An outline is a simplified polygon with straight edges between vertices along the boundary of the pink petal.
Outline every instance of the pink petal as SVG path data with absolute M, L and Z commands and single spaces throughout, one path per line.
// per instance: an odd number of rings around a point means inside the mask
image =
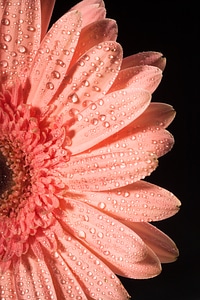
M 138 128 L 134 126 L 133 122 L 118 133 L 114 134 L 112 137 L 107 139 L 97 146 L 91 149 L 93 156 L 109 152 L 117 152 L 115 151 L 121 152 L 129 150 L 140 149 L 140 151 L 154 153 L 157 157 L 161 157 L 171 150 L 174 144 L 174 138 L 169 132 L 164 129 L 157 127 L 148 127 L 142 131 L 138 130 Z
M 113 190 L 108 191 L 94 192 L 84 192 L 80 197 L 80 201 L 83 201 L 116 218 L 119 220 L 127 220 L 131 222 L 141 222 L 156 221 L 168 218 L 177 213 L 181 204 L 180 202 L 173 194 L 166 190 L 157 186 L 144 181 L 138 181 L 133 184 Z
M 73 134 L 72 142 L 72 146 L 70 148 L 71 152 L 74 154 L 81 152 L 90 148 L 94 146 L 115 133 L 119 131 L 130 123 L 135 119 L 146 109 L 149 104 L 151 96 L 147 91 L 140 89 L 132 89 L 128 89 L 117 91 L 107 95 L 101 99 L 94 102 L 87 108 L 77 115 L 77 120 L 74 125 L 70 128 Z
M 167 128 L 173 120 L 175 116 L 176 112 L 172 106 L 164 103 L 155 102 L 151 102 L 147 109 L 134 121 L 134 127 L 139 129 L 136 129 L 141 132 L 143 129 L 147 129 L 147 127 L 157 127 L 158 129 Z
M 150 174 L 157 166 L 157 161 L 154 155 L 148 152 L 138 151 L 129 151 L 117 152 L 117 151 L 109 153 L 96 155 L 90 154 L 82 154 L 72 157 L 65 167 L 64 166 L 58 170 L 63 177 L 63 181 L 71 190 L 82 191 L 98 191 L 111 189 L 133 183 Z
M 132 270 L 132 276 L 130 276 L 130 278 L 141 279 L 147 279 L 152 278 L 160 274 L 162 269 L 160 262 L 158 258 L 150 248 L 146 248 L 148 249 L 148 252 L 144 260 L 138 262 L 133 265 Z
M 30 2 L 28 1 L 5 1 L 5 5 L 1 9 L 3 13 L 1 21 L 0 32 L 1 30 L 0 42 L 3 47 L 1 45 L 1 62 L 0 66 L 1 74 L 1 82 L 9 86 L 15 82 L 18 76 L 22 82 L 26 80 L 29 71 L 31 67 L 34 56 L 34 52 L 38 49 L 40 41 L 41 35 L 41 28 L 37 25 L 39 25 L 41 21 L 40 4 L 40 0 Z
M 104 20 L 99 20 L 90 24 L 89 24 L 81 30 L 80 37 L 77 45 L 76 50 L 69 66 L 73 66 L 82 55 L 87 52 L 91 48 L 105 41 L 115 41 L 117 37 L 117 25 L 115 21 L 110 19 L 102 19 Z
M 153 66 L 149 66 L 145 65 L 146 66 L 137 66 L 124 69 L 120 71 L 109 92 L 111 92 L 115 90 L 123 89 L 128 87 L 141 88 L 153 93 L 159 84 L 161 80 L 162 76 L 162 71 L 158 68 Z
M 32 70 L 30 75 L 31 85 L 31 90 L 27 102 L 33 106 L 41 107 L 43 106 L 47 106 L 49 102 L 57 91 L 58 87 L 65 76 L 67 71 L 76 46 L 78 41 L 78 37 L 77 33 L 80 29 L 81 15 L 74 11 L 66 14 L 55 23 L 44 39 L 36 55 Z
M 135 66 L 145 65 L 149 65 L 154 66 L 159 68 L 163 71 L 165 67 L 166 63 L 166 59 L 163 57 L 162 53 L 150 51 L 148 52 L 141 52 L 127 57 L 123 59 L 122 65 L 122 69 L 123 69 Z
M 109 41 L 107 42 L 103 42 L 93 47 L 84 54 L 67 74 L 58 91 L 58 97 L 53 103 L 58 107 L 52 112 L 56 116 L 62 114 L 63 120 L 64 123 L 84 109 L 98 99 L 104 97 L 117 75 L 121 64 L 122 56 L 122 47 L 116 42 Z
M 18 299 L 15 297 L 17 297 L 16 293 L 16 289 L 15 284 L 16 286 L 15 280 L 15 276 L 12 271 L 8 270 L 10 271 L 6 271 L 2 276 L 0 273 L 1 290 L 3 291 L 3 295 L 4 299 Z
M 21 257 L 21 260 L 19 264 L 19 268 L 15 274 L 13 274 L 15 282 L 15 287 L 19 299 L 24 294 L 26 298 L 22 299 L 34 299 L 39 297 L 41 299 L 47 299 L 51 298 L 56 299 L 66 299 L 72 292 L 74 295 L 74 297 L 82 297 L 81 299 L 85 300 L 87 299 L 80 285 L 77 281 L 75 277 L 70 269 L 66 263 L 64 266 L 62 258 L 60 258 L 58 253 L 54 252 L 50 254 L 44 252 L 45 256 L 45 260 L 38 259 L 30 252 L 26 255 Z
M 115 273 L 122 276 L 133 277 L 145 277 L 154 276 L 160 272 L 160 264 L 157 257 L 153 253 L 133 231 L 116 220 L 94 208 L 84 203 L 71 199 L 64 204 L 66 207 L 66 211 L 71 211 L 71 213 L 65 213 L 63 209 L 60 213 L 62 225 L 64 227 L 87 247 L 92 249 L 92 252 L 102 259 L 112 270 Z M 145 273 L 144 270 L 145 266 L 147 267 Z
M 130 150 L 139 149 L 145 152 L 149 152 L 153 153 L 158 157 L 163 155 L 170 151 L 174 143 L 174 138 L 169 132 L 164 129 L 172 120 L 175 114 L 174 110 L 171 106 L 161 103 L 150 103 L 146 110 L 135 120 L 127 126 L 120 131 L 108 138 L 103 141 L 89 150 L 92 151 L 93 156 L 100 155 L 110 152 L 110 153 L 118 151 L 122 152 L 125 150 Z
M 82 288 L 89 299 L 104 299 L 111 300 L 116 299 L 120 300 L 124 299 L 125 300 L 129 297 L 126 291 L 123 287 L 116 275 L 109 269 L 107 265 L 102 262 L 98 256 L 97 256 L 75 238 L 67 233 L 63 231 L 61 227 L 56 229 L 54 228 L 47 229 L 49 237 L 53 231 L 56 235 L 58 240 L 58 249 L 56 255 L 62 263 L 59 268 L 61 273 L 63 273 L 63 269 L 65 265 L 69 266 L 77 280 L 79 281 Z M 51 251 L 51 249 L 47 249 L 47 252 Z
M 42 30 L 41 36 L 41 40 L 43 39 L 48 29 L 52 14 L 55 3 L 56 0 L 42 0 L 41 3 L 41 15 L 42 27 L 41 32 Z
M 136 232 L 142 239 L 156 254 L 161 262 L 162 263 L 168 263 L 172 262 L 176 260 L 179 254 L 179 252 L 174 242 L 165 234 L 157 228 L 154 226 L 148 223 L 143 222 L 137 223 L 133 222 L 126 222 L 124 223 Z
M 83 22 L 83 27 L 89 24 L 98 20 L 104 19 L 106 15 L 106 12 L 104 2 L 101 0 L 85 0 L 80 2 L 71 8 L 70 10 L 76 10 L 80 11 L 82 16 Z

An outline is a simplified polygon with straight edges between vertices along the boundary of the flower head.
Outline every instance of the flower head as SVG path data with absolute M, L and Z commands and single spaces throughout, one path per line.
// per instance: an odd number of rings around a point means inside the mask
M 173 137 L 166 129 L 176 115 L 173 108 L 168 104 L 151 102 L 151 95 L 160 83 L 165 65 L 165 59 L 160 52 L 144 52 L 123 58 L 122 48 L 117 42 L 117 26 L 115 21 L 107 18 L 103 0 L 83 0 L 64 15 L 47 31 L 53 7 L 55 1 L 40 0 L 18 1 L 1 1 L 0 68 L 0 266 L 1 273 L 0 282 L 2 299 L 81 299 L 127 299 L 128 295 L 115 274 L 132 278 L 147 278 L 155 276 L 161 272 L 161 263 L 175 261 L 178 251 L 173 241 L 149 222 L 169 218 L 179 210 L 180 202 L 173 194 L 162 188 L 143 180 L 156 169 L 159 157 L 170 151 L 174 142 Z

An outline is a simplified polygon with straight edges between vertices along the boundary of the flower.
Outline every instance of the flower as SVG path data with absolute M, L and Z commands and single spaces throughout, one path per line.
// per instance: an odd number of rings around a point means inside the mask
M 171 192 L 143 180 L 156 169 L 159 157 L 170 151 L 174 142 L 173 137 L 166 129 L 176 115 L 171 105 L 151 102 L 151 95 L 160 83 L 166 60 L 159 52 L 142 52 L 123 59 L 122 47 L 117 43 L 117 26 L 114 20 L 106 18 L 106 11 L 102 0 L 84 0 L 76 5 L 64 15 L 47 31 L 53 7 L 54 1 L 43 0 L 15 1 L 1 1 L 0 80 L 0 229 L 0 271 L 1 300 L 10 298 L 15 299 L 117 299 L 121 300 L 129 297 L 117 275 L 133 278 L 149 278 L 161 273 L 161 263 L 174 261 L 178 255 L 177 247 L 171 239 L 155 227 L 149 222 L 165 219 L 175 214 L 179 210 L 180 202 Z

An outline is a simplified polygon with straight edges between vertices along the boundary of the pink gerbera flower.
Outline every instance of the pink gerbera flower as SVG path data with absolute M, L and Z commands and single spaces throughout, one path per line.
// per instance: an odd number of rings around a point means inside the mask
M 0 36 L 0 207 L 0 276 L 1 299 L 72 299 L 127 299 L 129 296 L 116 275 L 134 278 L 147 278 L 155 276 L 161 272 L 161 263 L 175 261 L 178 251 L 173 241 L 149 222 L 165 219 L 175 214 L 179 210 L 180 202 L 173 194 L 164 189 L 142 180 L 157 168 L 158 158 L 170 150 L 174 142 L 173 138 L 166 128 L 174 118 L 175 112 L 171 106 L 163 103 L 150 103 L 151 95 L 160 82 L 165 64 L 165 60 L 159 52 L 143 52 L 123 59 L 122 47 L 116 42 L 117 34 L 117 26 L 115 21 L 105 17 L 105 8 L 102 0 L 84 0 L 75 6 L 54 24 L 46 34 L 53 7 L 54 1 L 45 0 L 9 1 L 3 0 L 0 4 L 1 23 Z

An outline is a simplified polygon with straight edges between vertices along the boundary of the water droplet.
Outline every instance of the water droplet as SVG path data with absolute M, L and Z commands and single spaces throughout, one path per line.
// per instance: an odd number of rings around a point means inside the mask
M 7 50 L 8 47 L 7 46 L 5 43 L 0 43 L 0 49 Z
M 101 232 L 98 232 L 97 235 L 99 238 L 103 238 L 104 236 L 105 235 Z
M 89 232 L 90 230 L 90 233 L 95 234 L 96 233 L 96 229 L 94 228 L 90 228 Z
M 54 88 L 54 86 L 52 82 L 47 82 L 46 87 L 48 89 L 53 90 Z
M 68 96 L 68 98 L 69 102 L 74 103 L 78 103 L 79 102 L 79 98 L 77 94 L 75 93 L 74 93 Z
M 8 26 L 10 25 L 10 20 L 6 18 L 3 18 L 1 21 L 2 26 L 3 25 Z
M 106 205 L 104 202 L 99 202 L 98 207 L 101 209 L 105 209 Z
M 53 78 L 59 79 L 60 77 L 60 73 L 57 71 L 53 71 L 51 74 Z
M 58 59 L 56 61 L 57 65 L 58 65 L 64 68 L 65 66 L 66 68 L 66 65 L 62 60 Z
M 91 105 L 89 106 L 91 110 L 95 110 L 97 107 L 98 106 L 94 103 L 91 103 L 93 104 L 89 104 Z
M 102 284 L 103 286 L 103 282 L 99 280 L 98 282 L 97 280 L 97 284 L 101 286 Z
M 4 68 L 6 68 L 8 66 L 8 62 L 6 60 L 2 60 L 1 62 L 0 60 L 0 66 Z
M 101 106 L 103 106 L 104 102 L 103 99 L 99 99 L 98 101 L 98 105 Z
M 103 125 L 104 127 L 109 128 L 110 127 L 110 123 L 108 122 L 104 122 Z
M 100 92 L 102 90 L 97 86 L 93 86 L 92 89 L 97 92 Z
M 124 194 L 124 197 L 129 197 L 130 195 L 130 193 L 126 191 Z
M 81 121 L 83 118 L 83 116 L 79 113 L 76 115 L 76 119 L 79 121 Z
M 25 47 L 21 45 L 20 45 L 17 50 L 19 51 L 17 52 L 24 53 L 28 50 L 25 49 L 27 48 Z
M 4 35 L 4 39 L 6 42 L 10 42 L 12 40 L 12 36 L 10 34 L 6 34 Z
M 91 120 L 91 124 L 96 125 L 99 123 L 98 119 L 94 118 Z
M 27 25 L 27 30 L 33 32 L 36 30 L 35 27 L 29 25 L 28 27 Z
M 82 86 L 89 87 L 90 84 L 88 80 L 84 80 L 83 82 L 82 80 Z
M 85 63 L 82 59 L 78 61 L 78 65 L 82 67 L 86 64 Z
M 63 50 L 64 55 L 69 55 L 70 53 L 70 51 L 68 50 Z
M 105 121 L 106 120 L 106 116 L 104 115 L 100 115 L 99 118 L 100 121 Z
M 78 234 L 78 235 L 81 239 L 85 239 L 86 237 L 86 233 L 82 230 L 80 230 Z
M 107 256 L 110 255 L 110 251 L 106 250 L 107 251 L 103 251 L 103 254 Z

